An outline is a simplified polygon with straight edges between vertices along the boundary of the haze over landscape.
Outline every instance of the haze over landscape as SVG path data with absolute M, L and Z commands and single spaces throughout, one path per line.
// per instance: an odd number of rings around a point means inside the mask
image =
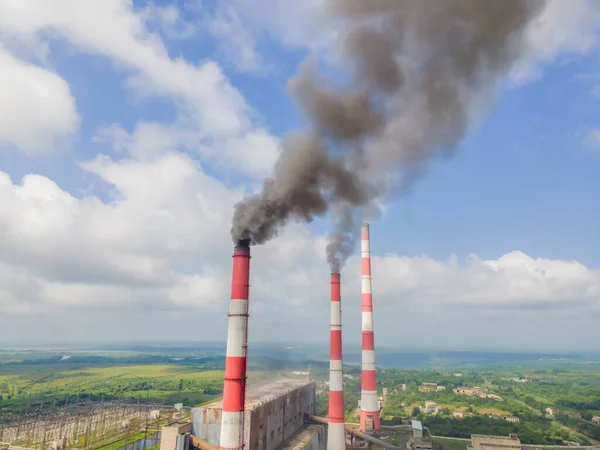
M 308 126 L 286 86 L 309 56 L 328 77 L 342 83 L 345 64 L 331 16 L 323 13 L 322 0 L 282 3 L 274 0 L 160 1 L 0 0 L 0 340 L 4 342 L 159 341 L 225 341 L 232 254 L 231 225 L 234 206 L 249 194 L 259 193 L 280 153 L 284 136 Z M 600 27 L 600 5 L 592 0 L 550 0 L 523 36 L 523 50 L 485 102 L 477 103 L 469 132 L 452 153 L 443 152 L 423 168 L 410 190 L 392 201 L 376 198 L 380 213 L 371 218 L 374 314 L 378 345 L 393 347 L 531 349 L 563 352 L 596 350 L 600 334 L 600 242 L 598 237 L 600 140 L 598 51 Z M 291 221 L 275 240 L 252 248 L 250 342 L 286 342 L 286 335 L 303 342 L 327 342 L 329 321 L 329 268 L 326 253 L 331 220 L 321 217 L 308 224 Z M 344 344 L 360 343 L 360 256 L 357 244 L 343 269 Z

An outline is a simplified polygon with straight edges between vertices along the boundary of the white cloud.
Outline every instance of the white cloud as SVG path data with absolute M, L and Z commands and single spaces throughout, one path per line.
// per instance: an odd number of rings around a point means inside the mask
M 253 113 L 238 90 L 231 85 L 218 64 L 210 60 L 194 65 L 181 58 L 174 59 L 170 57 L 164 44 L 158 36 L 150 33 L 145 26 L 145 15 L 148 10 L 135 11 L 129 0 L 108 0 L 100 2 L 93 0 L 43 0 L 6 0 L 0 3 L 0 29 L 4 35 L 27 42 L 37 41 L 42 42 L 50 37 L 61 37 L 79 50 L 107 57 L 129 75 L 125 84 L 140 96 L 162 96 L 173 100 L 178 108 L 179 117 L 172 126 L 160 125 L 141 125 L 142 130 L 136 130 L 130 148 L 137 140 L 160 128 L 179 144 L 183 141 L 196 148 L 206 147 L 207 140 L 211 147 L 219 147 L 219 142 L 225 143 L 230 139 L 242 141 L 248 140 L 245 145 L 252 145 L 256 136 L 267 132 L 253 124 L 250 117 Z M 272 146 L 266 145 L 264 155 L 257 155 L 258 159 L 272 165 Z M 154 10 L 153 14 L 165 19 L 175 20 L 170 6 L 167 10 Z M 261 152 L 262 148 L 254 147 L 253 152 Z M 243 171 L 246 166 L 240 164 L 239 168 Z M 271 169 L 267 166 L 262 173 Z M 245 150 L 239 149 L 243 156 Z
M 116 123 L 99 131 L 94 141 L 109 144 L 121 152 L 118 159 L 100 155 L 80 165 L 93 185 L 101 184 L 104 195 L 76 197 L 45 176 L 30 174 L 17 181 L 0 171 L 0 314 L 11 318 L 0 330 L 0 338 L 34 337 L 31 330 L 38 330 L 41 338 L 52 322 L 55 332 L 74 339 L 108 337 L 224 339 L 231 264 L 229 228 L 233 205 L 244 194 L 209 175 L 208 166 L 259 178 L 268 173 L 279 151 L 279 141 L 250 119 L 252 111 L 215 62 L 207 61 L 197 65 L 170 57 L 162 41 L 145 27 L 150 20 L 175 28 L 182 18 L 169 7 L 138 11 L 126 0 L 5 0 L 0 2 L 0 27 L 3 36 L 44 43 L 59 36 L 81 51 L 104 56 L 129 76 L 127 85 L 142 95 L 167 97 L 176 103 L 179 117 L 169 124 L 140 120 L 130 131 Z M 486 261 L 472 255 L 465 262 L 393 255 L 373 256 L 376 328 L 379 343 L 424 344 L 440 342 L 465 345 L 477 337 L 478 342 L 522 344 L 523 336 L 537 336 L 550 326 L 554 331 L 548 342 L 584 342 L 579 330 L 588 329 L 586 339 L 600 339 L 598 327 L 583 327 L 598 316 L 600 273 L 577 262 L 534 258 L 517 251 Z M 291 224 L 279 238 L 263 247 L 253 248 L 250 337 L 256 340 L 280 340 L 290 334 L 299 339 L 327 339 L 329 276 L 324 254 L 325 237 L 312 235 L 305 226 Z M 286 4 L 269 0 L 231 0 L 241 32 L 268 33 L 287 45 L 318 49 L 328 45 L 331 31 L 323 30 L 315 11 L 319 0 Z M 360 261 L 354 256 L 343 273 L 345 338 L 352 343 L 360 337 Z M 564 33 L 539 55 L 549 60 L 563 51 L 586 52 L 586 43 L 576 44 L 576 34 Z M 68 85 L 54 73 L 13 58 L 13 63 L 53 79 L 57 87 L 51 92 L 70 99 Z M 520 334 L 506 337 L 506 322 Z M 248 40 L 249 52 L 256 51 L 257 40 Z M 201 164 L 185 153 L 200 152 Z M 28 145 L 11 136 L 11 142 L 24 148 Z M 531 41 L 539 46 L 545 41 L 537 37 Z
M 261 53 L 262 48 L 268 48 L 269 40 L 287 48 L 307 50 L 320 55 L 331 57 L 329 53 L 336 32 L 323 13 L 324 0 L 307 0 L 295 2 L 282 2 L 275 0 L 220 0 L 213 9 L 203 6 L 194 9 L 202 15 L 201 21 L 206 31 L 219 42 L 219 58 L 239 71 L 264 76 L 272 73 L 278 69 L 279 65 L 277 61 L 270 59 L 268 54 Z
M 523 83 L 539 77 L 541 73 L 540 66 L 569 55 L 581 55 L 589 53 L 597 44 L 600 30 L 600 5 L 592 0 L 570 0 L 566 2 L 561 0 L 549 0 L 540 17 L 530 25 L 526 35 L 528 47 L 525 55 L 515 66 L 511 74 L 516 83 Z
M 186 39 L 191 37 L 196 34 L 197 30 L 195 26 L 191 23 L 182 18 L 179 8 L 174 4 L 169 4 L 162 6 L 157 5 L 151 2 L 143 8 L 142 13 L 144 20 L 153 23 L 157 23 L 163 35 L 169 39 Z
M 75 101 L 70 92 L 68 84 L 58 75 L 50 71 L 25 62 L 16 58 L 0 44 L 0 144 L 15 146 L 29 153 L 35 153 L 47 150 L 55 139 L 67 136 L 74 132 L 78 127 L 79 119 L 76 109 Z
M 425 257 L 412 258 L 393 256 L 375 258 L 373 265 L 379 271 L 378 292 L 385 296 L 394 294 L 409 300 L 417 300 L 430 307 L 465 305 L 477 306 L 479 308 L 540 308 L 573 306 L 582 301 L 594 303 L 596 308 L 600 307 L 600 271 L 590 269 L 575 261 L 554 260 L 541 258 L 533 258 L 519 251 L 514 251 L 494 260 L 482 260 L 471 254 L 465 264 L 460 264 L 455 257 L 447 261 L 438 261 Z
M 52 318 L 85 317 L 85 311 L 135 318 L 180 312 L 182 317 L 196 317 L 203 325 L 191 335 L 198 339 L 224 339 L 231 264 L 231 244 L 228 226 L 233 205 L 241 196 L 203 172 L 202 168 L 183 154 L 170 152 L 141 160 L 130 158 L 117 161 L 101 156 L 83 166 L 110 186 L 110 198 L 103 201 L 96 197 L 75 198 L 44 177 L 29 174 L 17 185 L 5 174 L 0 175 L 0 197 L 5 207 L 0 214 L 0 230 L 5 238 L 0 244 L 0 313 L 13 317 L 16 324 L 24 314 L 35 324 L 52 310 Z M 377 330 L 382 343 L 397 342 L 396 331 L 400 329 L 419 333 L 419 323 L 430 323 L 439 328 L 435 337 L 448 332 L 445 327 L 464 327 L 474 320 L 502 321 L 513 314 L 513 328 L 544 317 L 541 327 L 561 323 L 567 310 L 575 322 L 590 320 L 600 312 L 600 272 L 573 261 L 533 258 L 517 250 L 492 260 L 482 260 L 471 254 L 463 263 L 454 256 L 447 261 L 394 255 L 373 256 L 374 288 Z M 266 246 L 252 249 L 252 339 L 278 340 L 282 332 L 302 336 L 309 328 L 316 339 L 327 339 L 329 271 L 325 262 L 325 237 L 312 235 L 306 227 L 292 224 L 281 237 Z M 343 274 L 344 319 L 349 342 L 358 340 L 360 325 L 360 260 L 353 256 Z M 191 336 L 178 329 L 176 314 L 173 323 L 162 321 L 157 336 Z M 503 332 L 500 328 L 481 341 L 496 344 Z M 467 333 L 444 341 L 462 345 L 470 339 Z M 0 336 L 19 334 L 10 325 Z
M 280 143 L 278 139 L 268 133 L 265 129 L 257 128 L 241 134 L 212 140 L 203 140 L 201 134 L 187 123 L 180 121 L 170 125 L 148 122 L 139 122 L 130 134 L 118 124 L 113 124 L 100 130 L 92 141 L 96 143 L 110 143 L 118 152 L 126 152 L 138 158 L 152 157 L 174 149 L 199 153 L 202 157 L 203 162 L 225 170 L 232 174 L 242 173 L 248 176 L 260 179 L 268 175 L 279 155 L 280 149 Z
M 316 53 L 320 53 L 329 49 L 335 36 L 335 31 L 323 13 L 325 0 L 307 0 L 295 2 L 282 2 L 275 0 L 227 0 L 227 4 L 231 5 L 242 19 L 244 24 L 251 30 L 258 34 L 265 33 L 285 46 L 296 48 L 308 49 Z
M 249 30 L 241 17 L 235 4 L 225 1 L 217 3 L 215 11 L 211 14 L 207 11 L 204 12 L 208 19 L 205 21 L 207 30 L 220 44 L 219 55 L 221 59 L 233 66 L 237 71 L 250 73 L 258 75 L 266 75 L 274 70 L 274 65 L 270 63 L 266 63 L 261 56 L 258 50 L 258 43 L 253 33 Z

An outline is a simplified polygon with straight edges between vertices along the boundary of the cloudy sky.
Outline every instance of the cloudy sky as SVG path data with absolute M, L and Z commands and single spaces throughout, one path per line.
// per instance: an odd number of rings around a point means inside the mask
M 157 340 L 225 340 L 232 246 L 229 231 L 234 203 L 258 189 L 278 156 L 281 136 L 304 125 L 286 91 L 286 82 L 308 55 L 335 64 L 335 31 L 320 14 L 322 0 L 295 2 L 275 0 L 166 1 L 96 0 L 0 0 L 0 341 Z M 600 239 L 598 228 L 600 180 L 600 70 L 599 59 L 600 5 L 594 0 L 553 0 L 527 32 L 527 55 L 511 70 L 489 113 L 480 116 L 453 158 L 440 158 L 410 194 L 385 205 L 385 213 L 371 225 L 376 343 L 401 346 L 520 348 L 525 349 L 597 349 L 600 335 Z M 250 336 L 251 341 L 328 341 L 328 272 L 325 256 L 327 217 L 310 224 L 291 224 L 277 240 L 253 249 Z M 360 341 L 360 267 L 356 251 L 343 271 L 344 336 L 348 343 Z

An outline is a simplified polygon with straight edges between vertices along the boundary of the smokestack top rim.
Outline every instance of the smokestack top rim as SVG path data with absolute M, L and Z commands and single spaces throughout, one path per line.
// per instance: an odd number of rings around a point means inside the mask
M 341 274 L 338 272 L 332 272 L 330 275 L 331 282 L 334 282 L 339 283 L 341 279 Z
M 251 239 L 249 238 L 241 238 L 243 239 L 238 239 L 238 240 L 234 248 L 237 249 L 244 249 L 249 250 L 250 248 Z

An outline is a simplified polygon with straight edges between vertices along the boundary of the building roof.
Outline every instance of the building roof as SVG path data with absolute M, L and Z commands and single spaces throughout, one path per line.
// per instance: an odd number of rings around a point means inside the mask
M 471 436 L 472 442 L 472 448 L 482 449 L 486 448 L 507 449 L 520 449 L 521 445 L 520 441 L 516 435 L 506 436 L 473 435 Z
M 420 421 L 412 420 L 411 424 L 412 428 L 418 430 L 422 430 L 422 423 Z
M 255 386 L 248 387 L 246 394 L 246 410 L 251 410 L 284 394 L 309 385 L 314 383 L 303 380 L 293 379 L 280 379 L 278 380 Z M 217 409 L 222 408 L 222 399 L 203 406 L 200 408 Z

